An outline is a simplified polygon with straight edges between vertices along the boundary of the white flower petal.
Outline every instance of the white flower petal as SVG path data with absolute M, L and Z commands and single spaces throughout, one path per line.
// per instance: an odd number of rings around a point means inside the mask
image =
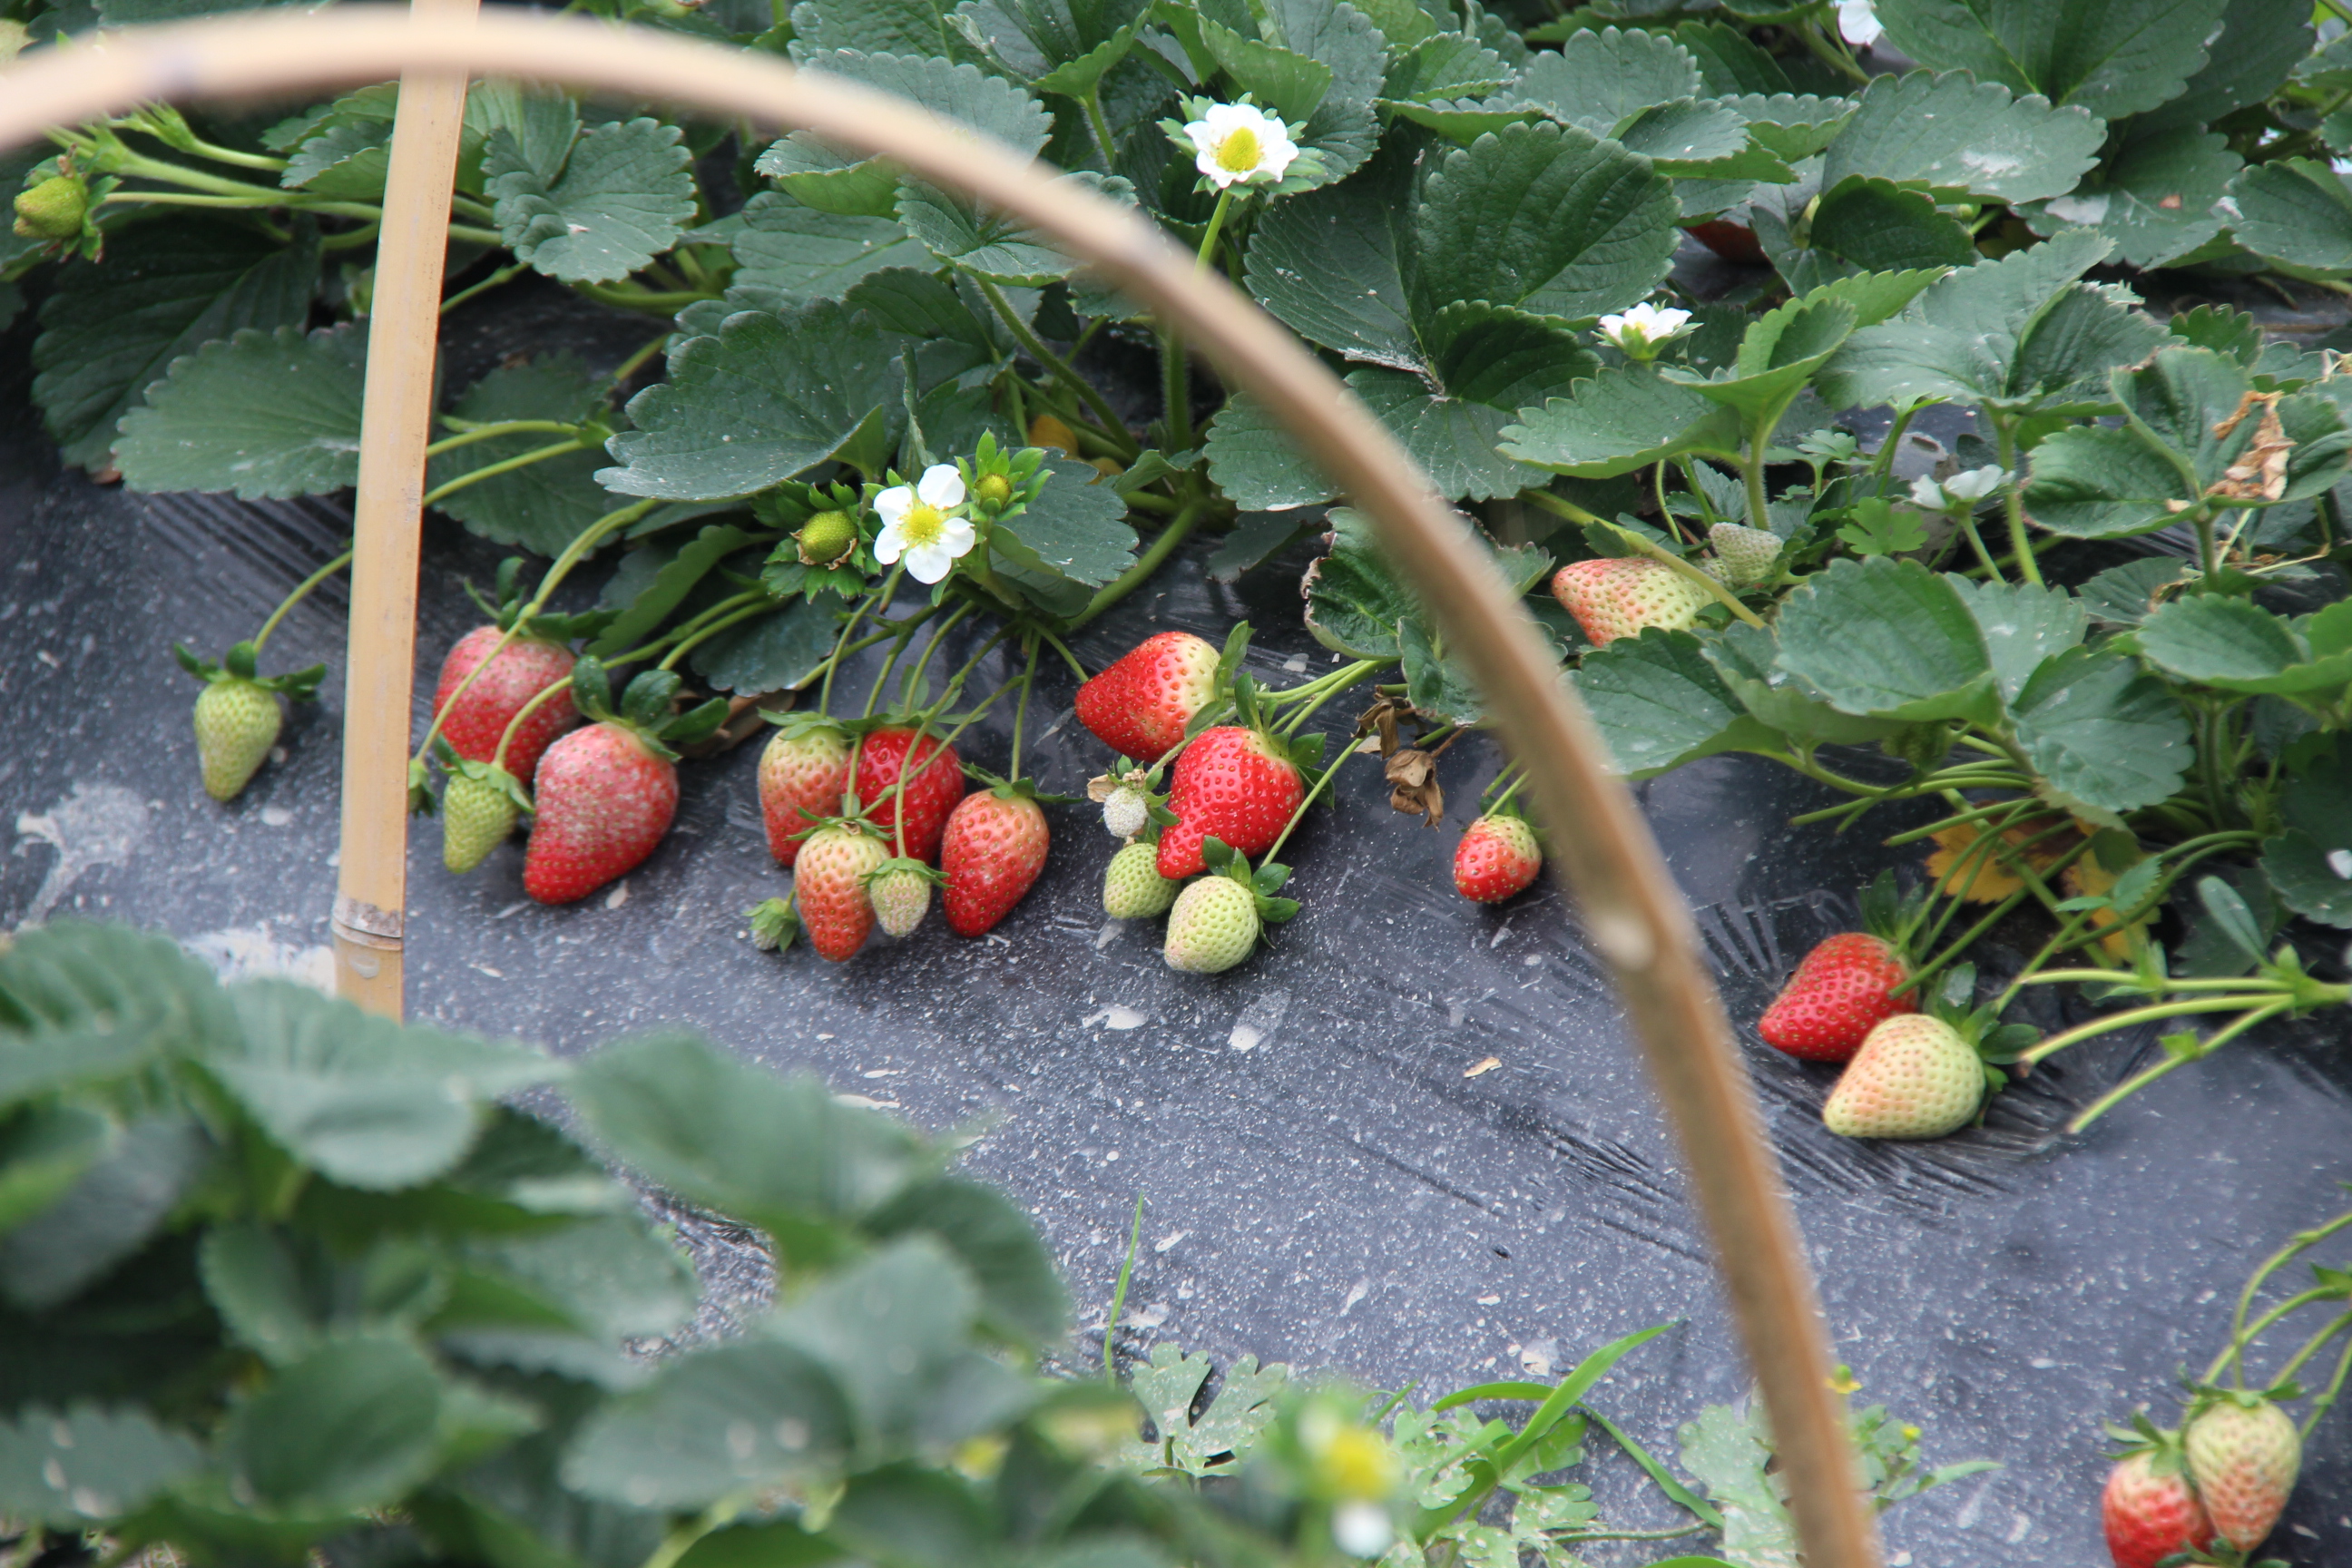
M 893 522 L 885 526 L 877 535 L 873 547 L 876 561 L 885 566 L 897 563 L 905 549 L 904 537 L 897 523 Z
M 887 526 L 895 527 L 903 522 L 915 502 L 915 492 L 911 487 L 900 486 L 886 489 L 875 498 L 875 509 Z
M 941 530 L 937 544 L 952 557 L 961 557 L 972 549 L 976 542 L 976 530 L 967 519 L 957 517 L 949 519 Z
M 965 485 L 959 470 L 951 465 L 933 465 L 924 472 L 917 487 L 917 493 L 923 502 L 944 510 L 961 505 L 966 498 Z
M 1916 505 L 1932 510 L 1943 510 L 1948 504 L 1944 492 L 1932 478 L 1922 476 L 1912 482 L 1910 489 L 1911 499 Z
M 1837 0 L 1836 7 L 1839 31 L 1848 43 L 1867 48 L 1883 36 L 1885 30 L 1877 16 L 1873 0 Z
M 935 544 L 925 544 L 906 552 L 907 573 L 919 582 L 927 584 L 937 584 L 952 570 L 954 559 L 946 550 Z
M 1363 1500 L 1346 1502 L 1333 1511 L 1332 1521 L 1333 1540 L 1342 1552 L 1359 1558 L 1373 1558 L 1387 1551 L 1394 1536 L 1389 1515 L 1379 1504 Z
M 1948 496 L 1969 501 L 1979 500 L 1998 490 L 2008 478 L 2004 469 L 1996 465 L 1988 465 L 1957 474 L 1943 482 L 1942 489 Z

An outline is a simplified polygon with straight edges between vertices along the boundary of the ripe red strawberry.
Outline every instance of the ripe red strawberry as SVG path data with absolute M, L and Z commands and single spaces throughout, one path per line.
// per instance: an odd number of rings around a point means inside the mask
M 967 795 L 949 816 L 940 850 L 940 867 L 946 878 L 942 910 L 950 928 L 961 936 L 978 937 L 997 925 L 1034 884 L 1047 858 L 1049 829 L 1041 807 L 1033 795 L 1009 785 Z
M 1933 1016 L 1912 1014 L 1885 1018 L 1874 1027 L 1848 1065 L 1824 1106 L 1822 1119 L 1829 1131 L 1846 1137 L 1913 1140 L 1940 1137 L 1958 1129 L 1975 1116 L 1986 1091 L 1985 1069 L 1977 1050 L 1948 1023 Z
M 560 643 L 520 637 L 491 658 L 503 633 L 493 624 L 468 632 L 451 649 L 441 668 L 433 703 L 436 717 L 448 708 L 440 731 L 461 758 L 487 763 L 492 760 L 509 723 L 520 710 L 550 684 L 568 679 L 575 665 L 573 655 Z M 518 730 L 505 757 L 505 768 L 518 779 L 531 779 L 548 745 L 582 721 L 572 692 L 568 688 L 538 706 Z M 488 666 L 450 709 L 453 693 L 487 659 Z
M 1508 815 L 1491 815 L 1479 817 L 1465 832 L 1457 847 L 1454 864 L 1454 885 L 1463 897 L 1480 902 L 1499 903 L 1526 889 L 1539 873 L 1543 858 L 1533 828 L 1524 818 Z
M 2168 1556 L 2210 1544 L 2213 1529 L 2175 1453 L 2168 1457 L 2159 1451 L 2144 1449 L 2123 1458 L 2112 1469 L 2102 1497 L 2103 1524 L 2115 1568 L 2154 1568 Z
M 2251 1394 L 2246 1404 L 2229 1398 L 2210 1407 L 2189 1425 L 2183 1438 L 2188 1469 L 2218 1537 L 2249 1553 L 2268 1538 L 2288 1500 L 2299 1473 L 2302 1444 L 2296 1425 L 2277 1405 Z
M 1584 560 L 1562 567 L 1550 584 L 1555 598 L 1575 619 L 1594 647 L 1603 647 L 1617 637 L 1637 636 L 1645 626 L 1683 629 L 1695 624 L 1699 610 L 1711 602 L 1709 594 L 1663 563 L 1643 557 Z
M 1860 932 L 1843 932 L 1824 940 L 1808 953 L 1758 1023 L 1765 1042 L 1789 1054 L 1810 1060 L 1840 1062 L 1851 1059 L 1875 1026 L 1887 1017 L 1917 1012 L 1916 990 L 1892 995 L 1892 988 L 1910 978 L 1910 967 L 1895 946 L 1878 937 Z
M 866 881 L 891 857 L 882 839 L 855 823 L 821 827 L 803 844 L 794 872 L 795 902 L 811 947 L 828 961 L 845 962 L 856 952 L 875 925 L 876 917 Z
M 906 786 L 905 856 L 927 862 L 935 861 L 947 817 L 965 792 L 961 763 L 952 747 L 906 727 L 892 727 L 866 733 L 852 758 L 848 785 L 893 850 L 897 848 L 898 800 L 895 789 L 911 747 L 918 769 Z
M 1154 763 L 1181 742 L 1192 719 L 1212 699 L 1220 655 L 1216 647 L 1192 633 L 1171 631 L 1151 637 L 1078 688 L 1076 700 L 1077 717 L 1092 733 L 1122 755 Z
M 843 731 L 828 727 L 781 728 L 764 749 L 758 771 L 758 793 L 770 849 L 778 864 L 790 868 L 814 824 L 803 810 L 826 818 L 839 814 L 847 782 L 850 752 L 850 740 Z
M 1267 736 L 1248 729 L 1221 725 L 1203 731 L 1181 752 L 1173 768 L 1167 807 L 1179 820 L 1165 828 L 1160 841 L 1158 867 L 1160 876 L 1178 881 L 1203 871 L 1202 841 L 1213 836 L 1248 858 L 1266 853 L 1303 801 L 1304 786 L 1299 771 Z
M 523 886 L 530 898 L 550 905 L 571 902 L 628 873 L 651 855 L 672 823 L 679 795 L 675 766 L 627 725 L 608 721 L 572 732 L 546 749 L 534 779 L 535 818 L 527 850 Z

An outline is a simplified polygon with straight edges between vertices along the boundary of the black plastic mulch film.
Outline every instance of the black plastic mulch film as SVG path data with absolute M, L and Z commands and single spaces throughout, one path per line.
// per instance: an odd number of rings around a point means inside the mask
M 580 1048 L 625 1032 L 684 1020 L 769 1066 L 812 1065 L 835 1087 L 933 1129 L 984 1129 L 969 1160 L 1036 1214 L 1097 1337 L 1139 1192 L 1147 1203 L 1122 1350 L 1170 1340 L 1223 1361 L 1246 1353 L 1432 1395 L 1472 1382 L 1558 1373 L 1608 1339 L 1668 1319 L 1682 1325 L 1627 1359 L 1591 1403 L 1661 1454 L 1703 1403 L 1740 1398 L 1746 1383 L 1672 1143 L 1597 959 L 1549 882 L 1496 910 L 1468 904 L 1450 886 L 1451 849 L 1500 753 L 1475 736 L 1447 755 L 1445 829 L 1390 812 L 1377 768 L 1353 765 L 1286 853 L 1305 912 L 1243 968 L 1214 977 L 1170 972 L 1151 925 L 1105 921 L 1098 879 L 1113 847 L 1087 805 L 1052 809 L 1055 848 L 1041 882 L 996 933 L 966 942 L 934 922 L 903 946 L 878 936 L 848 965 L 754 952 L 739 912 L 785 883 L 766 853 L 753 787 L 759 742 L 683 769 L 683 805 L 669 840 L 625 881 L 572 908 L 541 909 L 521 894 L 520 837 L 464 879 L 443 871 L 431 828 L 412 835 L 407 993 L 412 1017 Z M 1642 786 L 1643 804 L 1696 914 L 1793 1190 L 1836 1348 L 1871 1401 L 1922 1426 L 1931 1462 L 1991 1457 L 2005 1468 L 1929 1494 L 1887 1518 L 1889 1561 L 1919 1568 L 2072 1568 L 2105 1560 L 2096 1521 L 2105 1420 L 2120 1418 L 2217 1349 L 2245 1273 L 2285 1236 L 2339 1209 L 2352 1131 L 2352 1063 L 2340 1015 L 2268 1034 L 2166 1079 L 2074 1139 L 2061 1125 L 2157 1048 L 2145 1034 L 2078 1047 L 1995 1101 L 1986 1127 L 1922 1146 L 1844 1142 L 1818 1123 L 1830 1074 L 1763 1048 L 1748 1026 L 1798 955 L 1850 916 L 1853 889 L 1889 858 L 1876 839 L 1922 818 L 1885 810 L 1846 836 L 1787 825 L 1822 792 L 1760 759 L 1721 755 Z M 129 494 L 59 470 L 28 404 L 24 321 L 0 340 L 0 928 L 66 912 L 168 929 L 230 974 L 289 967 L 324 975 L 337 828 L 344 584 L 336 580 L 293 614 L 270 647 L 272 668 L 330 663 L 321 702 L 290 720 L 277 760 L 226 808 L 201 794 L 175 638 L 216 654 L 349 537 L 343 505 Z M 1251 673 L 1289 685 L 1332 662 L 1299 625 L 1300 544 L 1230 588 L 1204 580 L 1200 546 L 1085 633 L 1076 651 L 1096 668 L 1154 630 L 1255 625 Z M 2301 1566 L 2352 1563 L 2352 1419 L 2339 1413 L 2315 1435 L 2296 1497 L 2267 1551 Z M 460 584 L 488 585 L 500 552 L 432 520 L 421 581 L 417 733 L 441 653 L 480 617 Z M 552 332 L 602 367 L 642 342 L 642 323 L 590 318 L 558 299 L 447 344 L 449 384 Z M 1049 663 L 1031 712 L 1031 763 L 1045 787 L 1078 795 L 1108 756 L 1070 714 L 1072 678 Z M 1666 1523 L 1668 1505 L 1602 1437 L 1586 1468 L 1608 1518 L 1632 1527 Z M 761 1272 L 739 1238 L 688 1226 L 719 1324 Z M 1004 762 L 1009 714 L 959 744 L 983 765 Z M 1594 1545 L 1595 1564 L 1649 1562 L 1656 1547 Z

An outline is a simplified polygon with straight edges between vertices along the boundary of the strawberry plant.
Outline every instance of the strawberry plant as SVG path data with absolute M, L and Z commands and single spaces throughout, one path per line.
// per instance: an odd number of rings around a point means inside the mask
M 2042 950 L 2002 989 L 2062 983 L 2104 1012 L 2027 1051 L 2023 1066 L 2101 1031 L 2179 1019 L 2153 1076 L 2349 995 L 2318 932 L 2352 927 L 2352 615 L 2342 597 L 2351 396 L 2331 354 L 2271 340 L 2241 310 L 2141 309 L 2147 279 L 2340 292 L 2352 270 L 2352 195 L 2331 160 L 2352 150 L 2352 41 L 2341 19 L 2240 0 L 2104 0 L 2053 34 L 2037 0 L 1826 0 L 1766 10 L 1466 0 L 803 1 L 788 8 L 592 0 L 593 13 L 793 60 L 911 100 L 1139 213 L 1315 347 L 1487 536 L 1493 563 L 1547 627 L 1626 774 L 1642 778 L 1725 751 L 1770 757 L 1849 799 L 1827 816 L 1925 802 L 1930 885 L 1882 1006 L 1913 1005 L 1991 929 L 2034 920 Z M 818 138 L 606 109 L 548 88 L 485 80 L 469 93 L 449 225 L 448 310 L 493 311 L 527 277 L 643 321 L 643 345 L 595 367 L 557 347 L 446 389 L 424 479 L 428 508 L 547 564 L 504 573 L 491 622 L 452 651 L 411 781 L 420 810 L 451 795 L 444 862 L 467 868 L 536 807 L 541 890 L 576 898 L 644 858 L 667 822 L 656 809 L 583 850 L 579 785 L 542 788 L 543 759 L 602 750 L 589 772 L 665 795 L 668 751 L 699 749 L 657 705 L 570 734 L 569 660 L 667 677 L 672 709 L 778 719 L 761 796 L 772 854 L 790 868 L 826 823 L 927 868 L 965 790 L 956 742 L 996 701 L 1024 710 L 1037 664 L 1155 574 L 1198 560 L 1228 581 L 1283 551 L 1342 496 L 1265 407 L 1227 393 L 1171 330 L 1005 216 Z M 0 318 L 36 310 L 34 396 L 65 459 L 133 487 L 285 497 L 343 489 L 355 478 L 373 254 L 397 86 L 381 83 L 276 116 L 140 109 L 0 157 L 16 216 L 0 248 Z M 1285 692 L 1257 688 L 1204 639 L 1167 632 L 1081 684 L 1080 717 L 1123 763 L 1103 801 L 1118 837 L 1154 843 L 1160 879 L 1201 877 L 1207 837 L 1262 859 L 1329 778 L 1311 715 L 1353 685 L 1374 688 L 1364 723 L 1403 811 L 1443 818 L 1437 757 L 1484 713 L 1475 687 L 1349 508 L 1335 508 L 1305 584 L 1307 623 L 1342 664 Z M 198 668 L 214 793 L 233 795 L 275 742 L 278 690 L 257 674 Z M 140 0 L 5 0 L 7 51 L 175 11 Z M 1538 852 L 1492 825 L 1512 851 L 1463 882 L 1472 898 L 1510 897 Z M 1027 860 L 1011 856 L 950 925 L 985 931 Z M 927 874 L 887 872 L 891 929 L 916 930 Z M 559 614 L 554 596 L 587 567 L 605 581 L 593 610 Z M 933 692 L 929 671 L 953 634 L 984 640 Z M 753 929 L 782 944 L 798 893 L 764 904 Z M 1109 904 L 1160 907 L 1129 859 Z M 857 881 L 826 945 L 853 952 Z M 1513 822 L 1507 773 L 1478 814 Z M 1748 269 L 1709 276 L 1695 244 Z

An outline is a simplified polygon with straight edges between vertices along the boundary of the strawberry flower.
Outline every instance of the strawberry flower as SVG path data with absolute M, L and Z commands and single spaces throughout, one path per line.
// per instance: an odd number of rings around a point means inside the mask
M 1623 312 L 1601 317 L 1597 329 L 1608 341 L 1638 363 L 1654 359 L 1660 345 L 1691 329 L 1691 312 L 1680 309 L 1654 306 L 1645 302 L 1634 305 Z
M 1199 172 L 1222 192 L 1235 185 L 1270 184 L 1281 182 L 1300 152 L 1290 128 L 1281 120 L 1247 102 L 1212 104 L 1182 127 Z
M 976 541 L 975 529 L 964 513 L 967 493 L 963 478 L 952 465 L 941 464 L 928 468 L 915 486 L 899 485 L 881 491 L 873 503 L 884 524 L 874 544 L 874 558 L 885 567 L 904 559 L 908 572 L 921 584 L 936 584 L 948 575 L 955 561 L 971 552 Z
M 1865 49 L 1878 41 L 1885 30 L 1876 14 L 1874 0 L 1835 0 L 1834 7 L 1840 34 L 1850 44 Z
M 2006 470 L 1996 465 L 1988 465 L 1952 475 L 1940 482 L 1925 476 L 1914 480 L 1909 492 L 1914 504 L 1929 510 L 1973 510 L 1976 504 L 1999 490 L 2010 479 Z

